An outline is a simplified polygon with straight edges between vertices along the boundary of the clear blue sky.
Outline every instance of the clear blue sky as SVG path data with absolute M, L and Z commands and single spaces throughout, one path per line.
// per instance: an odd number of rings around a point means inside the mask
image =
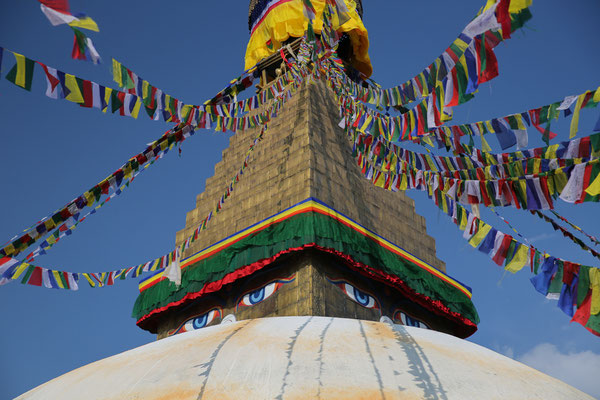
M 150 82 L 186 102 L 198 104 L 209 98 L 242 71 L 247 35 L 247 0 L 230 0 L 226 2 L 133 0 L 125 1 L 71 1 L 72 11 L 85 11 L 97 21 L 102 31 L 90 34 L 105 63 L 99 66 L 69 59 L 73 36 L 66 26 L 52 27 L 40 10 L 38 1 L 1 1 L 0 45 L 72 74 L 115 88 L 109 68 L 113 56 Z M 37 68 L 31 94 L 11 84 L 3 78 L 15 61 L 5 52 L 0 90 L 1 143 L 0 172 L 0 241 L 4 241 L 98 182 L 171 126 L 141 116 L 138 120 L 103 113 L 46 97 L 42 70 Z M 0 398 L 11 398 L 65 372 L 94 361 L 155 340 L 154 336 L 137 328 L 130 314 L 138 292 L 136 280 L 130 280 L 97 290 L 83 287 L 77 292 L 53 290 L 12 283 L 0 288 L 3 351 L 0 357 Z M 130 189 L 79 227 L 73 235 L 36 261 L 41 266 L 80 272 L 105 271 L 135 265 L 172 250 L 176 231 L 184 227 L 186 211 L 191 210 L 228 141 L 228 135 L 203 131 L 184 143 L 181 158 L 174 152 L 139 176 Z M 477 98 L 457 109 L 454 122 L 470 122 L 527 110 L 600 85 L 600 55 L 596 41 L 600 3 L 595 0 L 536 0 L 532 9 L 534 18 L 509 41 L 496 48 L 501 76 L 481 87 Z M 428 232 L 437 239 L 437 256 L 446 262 L 450 274 L 473 287 L 475 303 L 481 316 L 479 331 L 468 340 L 520 359 L 549 364 L 588 356 L 597 361 L 600 356 L 600 339 L 573 323 L 551 302 L 533 290 L 527 270 L 515 275 L 506 274 L 486 257 L 466 244 L 458 230 L 420 193 L 414 193 L 418 212 L 426 217 Z M 485 1 L 375 1 L 365 2 L 365 23 L 370 33 L 374 78 L 386 87 L 406 81 L 422 70 L 455 39 Z M 509 210 L 503 214 L 541 249 L 570 260 L 599 266 L 596 260 L 526 213 Z M 591 233 L 598 235 L 598 204 L 569 205 L 558 202 L 558 210 Z M 575 363 L 564 378 L 598 396 L 587 378 Z M 580 135 L 589 135 L 600 110 L 583 110 Z M 539 344 L 545 344 L 547 360 L 534 358 Z M 567 124 L 554 125 L 562 140 L 568 137 Z M 535 129 L 530 129 L 530 144 L 540 145 Z M 488 214 L 483 215 L 509 233 Z

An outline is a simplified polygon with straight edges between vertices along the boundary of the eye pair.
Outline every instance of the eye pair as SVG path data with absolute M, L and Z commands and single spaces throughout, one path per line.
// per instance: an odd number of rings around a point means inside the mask
M 259 303 L 270 297 L 282 286 L 295 280 L 295 274 L 292 277 L 284 279 L 279 279 L 271 282 L 258 289 L 247 292 L 237 301 L 236 310 L 241 306 L 251 306 Z M 195 316 L 187 320 L 176 329 L 168 333 L 169 336 L 176 334 L 187 332 L 203 328 L 210 324 L 215 318 L 222 318 L 222 308 L 215 308 L 205 313 Z
M 209 324 L 216 318 L 222 318 L 222 312 L 220 308 L 215 308 L 205 313 L 198 315 L 187 320 L 176 329 L 168 333 L 168 337 L 169 336 L 180 333 L 188 332 L 206 327 Z
M 351 299 L 355 302 L 366 308 L 376 309 L 380 309 L 379 303 L 374 296 L 358 289 L 346 281 L 340 280 L 335 281 L 327 279 L 333 284 L 339 287 Z M 431 329 L 428 325 L 421 321 L 411 316 L 400 310 L 396 310 L 393 314 L 393 318 L 394 322 L 399 322 L 406 326 L 416 327 L 424 329 Z
M 237 301 L 236 310 L 240 307 L 244 307 L 251 306 L 255 305 L 265 300 L 271 296 L 282 286 L 295 280 L 295 275 L 285 279 L 278 279 L 269 283 L 265 285 L 260 288 L 247 292 L 241 296 L 241 298 Z
M 332 280 L 328 278 L 327 279 L 329 282 L 337 286 L 352 300 L 362 306 L 366 308 L 373 309 L 380 309 L 379 303 L 374 296 L 364 291 L 358 289 L 351 284 L 343 280 Z

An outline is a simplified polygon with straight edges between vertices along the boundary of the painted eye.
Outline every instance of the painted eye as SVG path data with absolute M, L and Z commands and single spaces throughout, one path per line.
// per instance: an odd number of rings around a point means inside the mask
M 371 296 L 359 290 L 355 287 L 347 283 L 344 283 L 344 292 L 353 300 L 362 306 L 368 308 L 375 308 L 377 307 L 375 299 Z
M 378 303 L 374 296 L 358 289 L 345 281 L 341 280 L 331 280 L 327 279 L 332 283 L 337 286 L 351 299 L 362 306 L 366 308 L 378 309 L 380 308 Z
M 200 329 L 205 327 L 211 323 L 215 318 L 222 316 L 220 309 L 214 309 L 208 312 L 194 317 L 189 319 L 183 323 L 180 327 L 173 331 L 168 334 L 169 336 L 180 333 L 187 332 Z
M 430 329 L 428 325 L 427 325 L 423 322 L 401 311 L 397 311 L 394 316 L 394 320 L 396 321 L 400 321 L 403 325 L 408 326 L 421 328 L 426 329 Z
M 287 283 L 294 281 L 295 275 L 291 276 L 293 277 L 288 278 L 275 280 L 258 289 L 245 293 L 238 302 L 237 305 L 238 307 L 243 306 L 252 306 L 261 302 L 265 300 L 271 296 L 282 286 Z
M 273 282 L 259 289 L 244 295 L 240 301 L 239 305 L 246 306 L 251 306 L 261 302 L 272 295 L 278 288 L 278 282 Z

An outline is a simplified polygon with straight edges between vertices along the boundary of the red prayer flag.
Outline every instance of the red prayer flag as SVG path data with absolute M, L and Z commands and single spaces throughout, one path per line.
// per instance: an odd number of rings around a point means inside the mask
M 499 248 L 495 255 L 494 254 L 493 260 L 497 265 L 502 266 L 506 257 L 507 253 L 508 250 L 513 239 L 511 235 L 505 235 Z
M 485 60 L 485 70 L 482 70 L 480 74 L 479 84 L 481 84 L 491 80 L 499 75 L 498 68 L 498 63 L 497 59 L 493 50 L 493 42 L 489 41 L 487 35 L 484 40 Z M 478 50 L 478 55 L 481 54 Z
M 52 9 L 66 14 L 70 14 L 68 0 L 38 0 L 39 2 Z
M 29 279 L 28 284 L 37 286 L 41 286 L 42 284 L 42 269 L 41 267 L 35 266 L 33 271 Z
M 92 85 L 91 81 L 86 80 L 82 80 L 83 84 L 83 89 L 82 94 L 84 101 L 80 106 L 82 107 L 91 108 L 93 105 L 93 92 Z
M 512 29 L 511 24 L 510 11 L 509 13 L 510 0 L 501 0 L 496 9 L 496 17 L 502 28 L 502 35 L 504 39 L 510 38 L 511 30 Z

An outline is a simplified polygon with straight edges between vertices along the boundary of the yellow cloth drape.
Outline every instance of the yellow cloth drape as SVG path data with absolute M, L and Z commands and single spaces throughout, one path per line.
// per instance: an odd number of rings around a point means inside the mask
M 245 69 L 251 68 L 258 62 L 274 53 L 280 48 L 282 43 L 291 37 L 302 37 L 308 26 L 308 21 L 304 14 L 302 0 L 293 0 L 281 4 L 272 9 L 255 29 L 251 36 L 247 47 L 245 59 Z M 345 0 L 349 13 L 350 19 L 337 30 L 348 34 L 352 44 L 354 56 L 353 66 L 367 76 L 372 75 L 372 66 L 368 53 L 369 43 L 367 30 L 356 10 L 356 3 L 352 0 Z M 325 5 L 325 0 L 311 0 L 316 12 L 316 16 L 313 26 L 315 33 L 320 34 L 324 23 L 321 18 Z M 272 44 L 271 48 L 267 44 L 270 40 Z

